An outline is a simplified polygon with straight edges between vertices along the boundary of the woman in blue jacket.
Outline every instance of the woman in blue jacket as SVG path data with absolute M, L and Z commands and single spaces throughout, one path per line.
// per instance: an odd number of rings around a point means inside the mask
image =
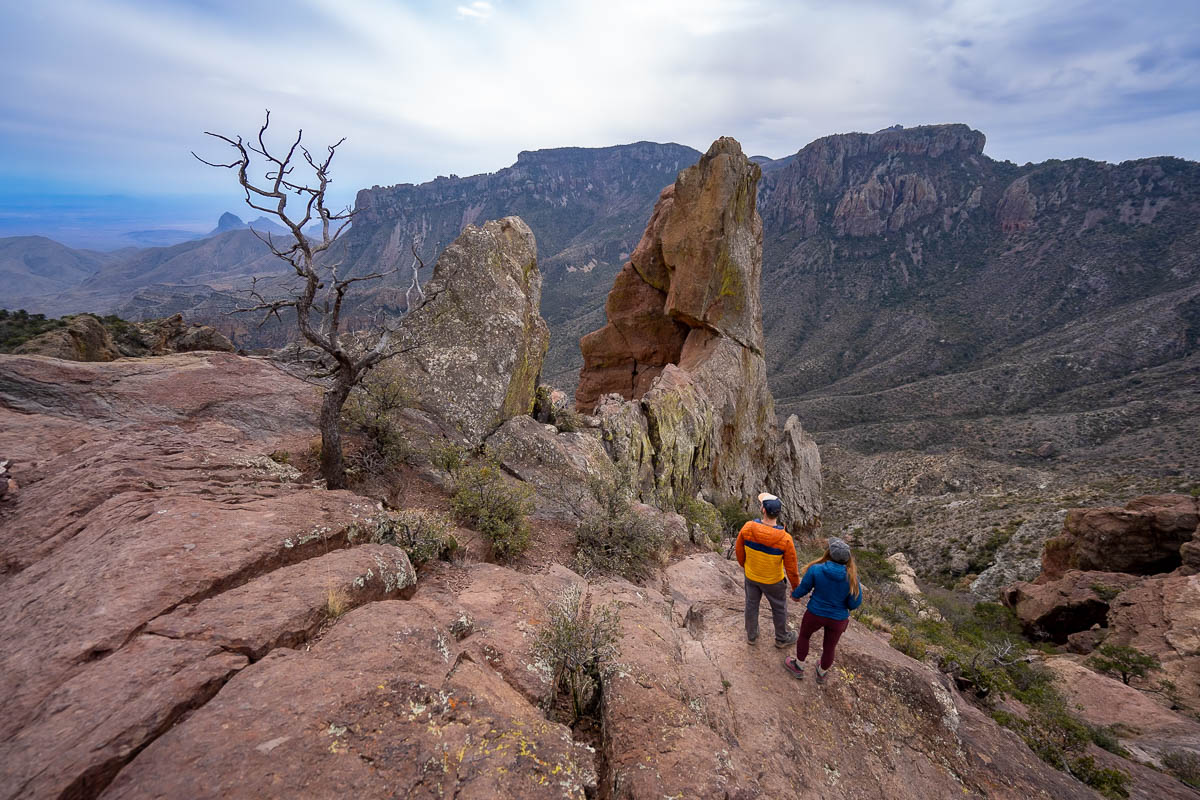
M 838 538 L 831 538 L 823 556 L 806 565 L 801 582 L 791 593 L 792 600 L 798 600 L 812 591 L 812 595 L 801 623 L 795 656 L 785 658 L 785 667 L 795 678 L 803 678 L 810 637 L 819 629 L 823 629 L 822 655 L 816 670 L 817 682 L 823 682 L 833 662 L 837 643 L 849 623 L 849 612 L 862 603 L 862 589 L 858 579 L 857 567 L 847 543 Z

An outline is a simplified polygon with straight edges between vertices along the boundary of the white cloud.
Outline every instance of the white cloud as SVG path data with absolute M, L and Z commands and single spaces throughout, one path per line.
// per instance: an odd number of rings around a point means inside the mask
M 461 5 L 457 6 L 456 10 L 457 16 L 461 19 L 467 18 L 479 20 L 485 20 L 490 18 L 493 14 L 495 10 L 492 4 L 482 0 L 478 0 L 466 6 Z
M 335 162 L 335 188 L 348 200 L 357 187 L 495 170 L 512 163 L 518 150 L 571 145 L 602 146 L 638 140 L 677 141 L 703 150 L 719 134 L 738 137 L 749 152 L 782 157 L 823 134 L 904 124 L 963 121 L 988 133 L 990 155 L 1020 161 L 1084 155 L 1112 160 L 1163 153 L 1200 158 L 1192 113 L 1200 104 L 1200 12 L 1193 3 L 1147 0 L 1131 11 L 1118 1 L 922 0 L 844 3 L 737 0 L 624 0 L 560 3 L 543 0 L 416 5 L 384 0 L 304 0 L 282 15 L 266 0 L 210 0 L 202 6 L 130 0 L 48 0 L 12 8 L 0 33 L 0 78 L 7 91 L 0 96 L 0 176 L 41 174 L 129 191 L 189 187 L 204 191 L 224 188 L 228 176 L 204 171 L 187 152 L 205 145 L 202 130 L 251 133 L 268 107 L 281 134 L 302 127 L 313 146 L 348 137 Z

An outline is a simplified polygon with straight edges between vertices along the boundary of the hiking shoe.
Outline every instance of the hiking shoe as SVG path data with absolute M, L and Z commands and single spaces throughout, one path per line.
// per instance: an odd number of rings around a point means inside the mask
M 818 684 L 824 684 L 827 675 L 829 671 L 821 668 L 819 664 L 816 668 L 816 679 Z
M 798 632 L 794 630 L 789 630 L 783 639 L 775 639 L 775 646 L 778 648 L 785 648 L 795 643 L 798 639 Z
M 786 670 L 796 679 L 803 679 L 805 672 L 805 665 L 794 657 L 790 655 L 785 658 L 784 665 Z
M 747 633 L 746 639 L 747 643 L 751 645 L 757 644 L 758 638 L 757 634 L 753 636 Z

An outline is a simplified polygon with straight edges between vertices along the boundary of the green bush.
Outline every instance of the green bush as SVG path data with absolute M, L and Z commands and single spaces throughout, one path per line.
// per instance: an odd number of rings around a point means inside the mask
M 372 370 L 351 392 L 343 408 L 343 419 L 364 433 L 368 437 L 369 447 L 354 455 L 352 466 L 360 471 L 377 473 L 395 469 L 411 460 L 413 452 L 395 418 L 396 413 L 414 404 L 414 398 L 403 378 L 397 371 L 385 365 Z
M 532 510 L 532 490 L 524 484 L 510 485 L 505 482 L 498 463 L 490 461 L 478 466 L 461 466 L 454 474 L 455 491 L 452 497 L 452 510 L 460 521 L 478 531 L 488 540 L 497 561 L 508 562 L 526 550 L 531 539 L 527 516 Z
M 67 319 L 47 319 L 44 314 L 30 314 L 23 309 L 12 311 L 0 309 L 0 352 L 10 352 L 25 342 L 40 334 L 57 328 L 64 327 L 67 323 Z
M 745 523 L 755 518 L 753 514 L 747 511 L 739 500 L 732 498 L 720 503 L 716 506 L 721 522 L 723 535 L 727 538 L 735 538 Z
M 468 463 L 467 452 L 465 448 L 447 439 L 443 439 L 431 442 L 428 455 L 431 464 L 453 476 Z
M 895 567 L 883 554 L 864 548 L 859 548 L 854 551 L 854 559 L 857 565 L 859 577 L 861 581 L 873 587 L 885 582 L 894 583 L 897 579 L 897 573 Z
M 1165 769 L 1180 781 L 1193 788 L 1200 789 L 1200 755 L 1191 751 L 1166 751 L 1162 755 L 1162 762 Z
M 712 504 L 701 498 L 687 493 L 682 493 L 676 497 L 675 510 L 684 517 L 688 525 L 689 533 L 697 544 L 706 541 L 716 543 L 720 541 L 723 529 L 723 521 L 717 509 Z
M 455 553 L 459 544 L 451 532 L 451 523 L 435 513 L 416 508 L 378 515 L 367 524 L 368 539 L 374 543 L 394 545 L 404 550 L 415 567 L 442 558 L 448 558 Z
M 570 702 L 571 724 L 594 712 L 600 700 L 602 683 L 615 670 L 620 632 L 618 612 L 614 606 L 608 605 L 594 611 L 584 601 L 580 587 L 572 583 L 548 608 L 547 620 L 538 630 L 533 648 L 535 658 L 550 674 L 551 695 L 547 703 L 552 709 L 559 698 L 565 696 Z
M 1161 665 L 1157 657 L 1128 646 L 1112 644 L 1103 644 L 1088 660 L 1088 665 L 1100 672 L 1112 675 L 1119 675 L 1124 684 L 1128 685 L 1133 677 L 1144 678 L 1149 671 L 1160 669 Z
M 893 628 L 890 643 L 891 647 L 917 660 L 924 660 L 927 654 L 927 644 L 908 627 L 900 625 Z
M 665 545 L 665 536 L 661 525 L 637 512 L 632 508 L 632 489 L 629 469 L 618 469 L 612 476 L 590 480 L 589 486 L 601 508 L 600 512 L 587 517 L 577 528 L 575 546 L 575 568 L 584 575 L 594 572 L 619 575 L 635 582 L 644 579 L 656 563 Z

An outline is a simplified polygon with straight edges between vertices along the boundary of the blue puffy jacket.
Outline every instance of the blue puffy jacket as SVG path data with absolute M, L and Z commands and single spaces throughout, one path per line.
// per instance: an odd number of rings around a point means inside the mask
M 806 570 L 799 585 L 791 592 L 792 600 L 798 600 L 811 591 L 813 595 L 808 604 L 808 610 L 819 616 L 839 620 L 848 618 L 850 611 L 861 605 L 862 597 L 861 586 L 855 587 L 856 595 L 850 595 L 850 588 L 845 565 L 830 561 L 815 564 Z

